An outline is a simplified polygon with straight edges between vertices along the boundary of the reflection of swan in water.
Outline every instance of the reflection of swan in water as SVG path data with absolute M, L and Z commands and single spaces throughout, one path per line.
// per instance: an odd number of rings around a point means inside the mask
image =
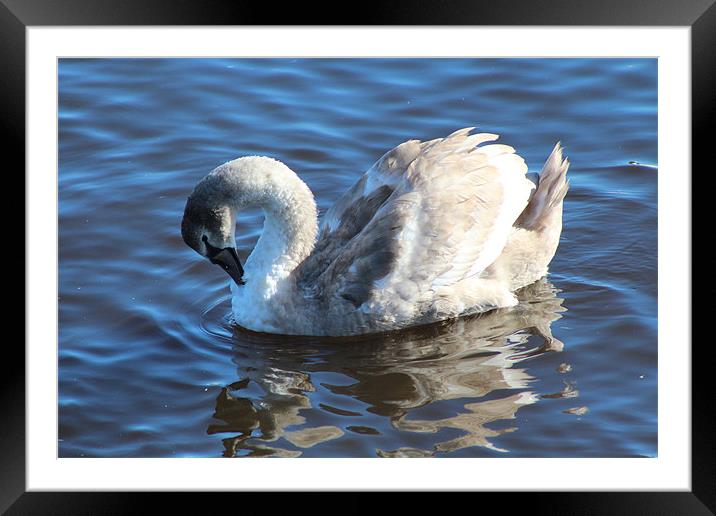
M 380 456 L 420 456 L 478 446 L 500 451 L 489 440 L 515 428 L 494 430 L 486 427 L 490 422 L 514 418 L 519 408 L 540 398 L 529 389 L 532 378 L 522 366 L 525 361 L 551 351 L 562 351 L 563 343 L 551 335 L 551 324 L 565 309 L 553 286 L 543 279 L 517 293 L 520 304 L 470 318 L 367 338 L 344 338 L 345 342 L 324 343 L 321 339 L 303 339 L 299 347 L 292 339 L 241 332 L 235 342 L 235 357 L 242 379 L 223 390 L 217 399 L 215 417 L 224 423 L 209 425 L 209 433 L 233 433 L 233 437 L 224 440 L 227 455 L 265 455 L 298 456 L 303 449 L 341 437 L 348 431 L 359 434 L 380 434 L 369 425 L 360 425 L 361 419 L 387 418 L 395 430 L 407 432 L 436 432 L 447 428 L 459 430 L 462 435 L 433 445 L 431 449 L 399 447 L 391 451 L 377 451 Z M 441 401 L 466 400 L 457 415 L 432 419 L 413 417 L 413 410 Z M 345 417 L 346 426 L 339 428 L 323 417 L 308 417 L 317 408 L 324 417 L 326 412 Z M 282 440 L 289 444 L 272 446 L 267 443 Z M 318 407 L 312 407 L 312 397 L 317 400 Z M 565 389 L 565 397 L 576 393 Z M 533 345 L 533 335 L 540 343 Z

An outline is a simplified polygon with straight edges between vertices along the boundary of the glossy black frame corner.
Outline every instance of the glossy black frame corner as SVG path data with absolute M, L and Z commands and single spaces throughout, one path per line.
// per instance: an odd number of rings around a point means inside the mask
M 289 24 L 328 25 L 591 25 L 691 26 L 692 33 L 692 170 L 711 173 L 711 152 L 707 129 L 716 114 L 716 0 L 599 0 L 556 0 L 537 2 L 533 0 L 418 2 L 412 0 L 372 5 L 361 2 L 360 8 L 342 17 L 331 7 L 284 3 L 280 10 L 272 5 L 243 0 L 226 1 L 210 0 L 0 0 L 0 123 L 5 163 L 13 163 L 12 168 L 4 166 L 5 192 L 16 192 L 3 197 L 3 206 L 10 217 L 24 211 L 24 197 L 15 193 L 25 189 L 24 176 L 13 172 L 25 169 L 25 29 L 29 26 L 58 25 L 277 25 Z M 0 442 L 0 510 L 12 514 L 125 514 L 151 511 L 149 502 L 161 502 L 163 511 L 191 513 L 194 506 L 215 508 L 218 500 L 237 502 L 236 494 L 224 493 L 217 501 L 217 493 L 200 495 L 197 501 L 187 493 L 73 493 L 25 492 L 25 351 L 15 339 L 5 338 L 0 394 L 3 419 Z M 716 453 L 713 397 L 710 392 L 710 362 L 706 355 L 706 341 L 692 348 L 692 492 L 547 493 L 480 493 L 466 494 L 482 506 L 490 498 L 510 496 L 510 510 L 522 505 L 532 514 L 713 514 L 716 509 Z M 350 503 L 342 502 L 340 511 L 363 512 L 376 509 L 371 494 L 353 493 Z M 294 511 L 297 502 L 295 495 L 270 497 L 271 513 L 284 508 Z M 8 270 L 26 270 L 24 253 L 9 253 L 18 246 L 7 246 Z M 669 344 L 686 348 L 691 345 L 691 335 L 685 335 L 683 341 Z M 17 180 L 17 189 L 11 191 L 7 182 Z M 241 494 L 241 506 L 245 508 L 246 494 Z M 422 496 L 416 494 L 410 498 L 420 503 Z M 10 299 L 7 306 L 19 304 Z

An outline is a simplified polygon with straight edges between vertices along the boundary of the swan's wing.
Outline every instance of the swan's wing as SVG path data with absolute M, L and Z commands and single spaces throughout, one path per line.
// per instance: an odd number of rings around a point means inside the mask
M 386 153 L 346 192 L 342 195 L 324 215 L 319 228 L 319 241 L 332 233 L 345 223 L 354 224 L 351 220 L 358 213 L 371 216 L 375 214 L 379 206 L 373 206 L 373 210 L 366 213 L 363 212 L 363 202 L 377 192 L 392 192 L 398 184 L 404 180 L 405 173 L 411 163 L 421 154 L 421 142 L 417 140 L 410 140 L 399 145 Z
M 399 145 L 385 154 L 347 191 L 342 195 L 322 217 L 316 245 L 312 253 L 299 267 L 296 272 L 297 281 L 300 288 L 306 295 L 320 295 L 319 290 L 318 278 L 324 276 L 329 267 L 339 258 L 353 238 L 365 230 L 378 211 L 393 193 L 398 184 L 402 182 L 408 167 L 420 153 L 422 143 L 417 140 L 410 140 Z
M 514 222 L 525 207 L 533 184 L 525 178 L 526 165 L 510 146 L 502 145 L 478 145 L 497 139 L 496 135 L 483 133 L 470 135 L 471 127 L 456 132 L 443 139 L 421 142 L 414 140 L 402 144 L 383 156 L 326 214 L 315 251 L 297 270 L 297 281 L 304 294 L 324 299 L 348 302 L 358 308 L 378 292 L 415 303 L 435 289 L 456 283 L 469 276 L 480 274 L 500 253 Z

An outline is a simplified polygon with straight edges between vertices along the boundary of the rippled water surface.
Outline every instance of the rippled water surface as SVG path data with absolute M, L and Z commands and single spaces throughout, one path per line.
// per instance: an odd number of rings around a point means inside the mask
M 594 59 L 351 60 L 175 59 L 64 60 L 59 65 L 59 455 L 63 457 L 286 456 L 587 457 L 655 456 L 657 452 L 657 133 L 656 60 Z M 555 142 L 561 139 L 571 162 L 571 188 L 565 203 L 562 240 L 547 278 L 519 293 L 521 305 L 472 318 L 380 336 L 336 339 L 292 338 L 254 334 L 229 324 L 228 278 L 184 246 L 179 230 L 184 204 L 196 181 L 216 166 L 241 155 L 262 154 L 279 158 L 302 176 L 323 211 L 385 151 L 410 138 L 432 139 L 466 126 L 499 134 L 525 158 L 531 171 L 539 171 Z M 237 244 L 244 259 L 262 230 L 260 212 L 244 212 L 237 223 Z

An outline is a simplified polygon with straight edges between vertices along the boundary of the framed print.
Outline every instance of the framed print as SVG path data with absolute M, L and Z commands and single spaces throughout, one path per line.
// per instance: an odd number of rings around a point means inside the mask
M 712 425 L 703 349 L 691 340 L 691 170 L 705 158 L 703 129 L 713 113 L 714 9 L 709 2 L 658 9 L 635 2 L 606 7 L 556 3 L 536 12 L 527 1 L 483 11 L 473 4 L 358 13 L 352 27 L 318 19 L 250 17 L 236 5 L 67 3 L 62 10 L 43 2 L 2 5 L 5 138 L 25 172 L 26 347 L 6 368 L 5 508 L 9 514 L 51 512 L 61 505 L 75 512 L 109 510 L 138 500 L 119 491 L 516 491 L 537 512 L 634 512 L 709 514 L 714 507 Z

